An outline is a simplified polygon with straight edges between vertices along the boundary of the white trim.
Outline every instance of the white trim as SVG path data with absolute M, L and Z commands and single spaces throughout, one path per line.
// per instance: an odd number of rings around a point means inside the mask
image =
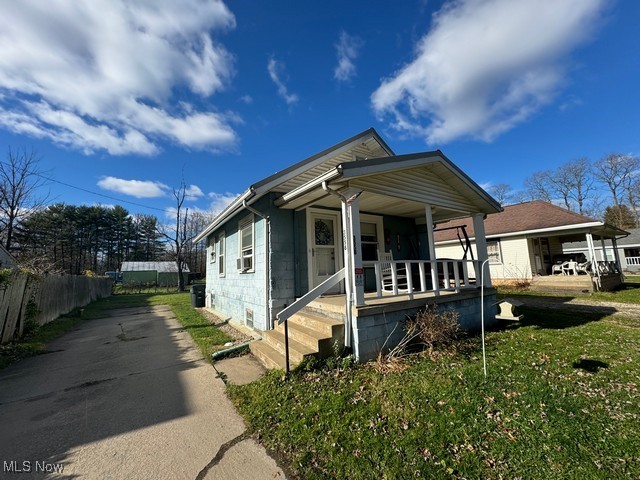
M 376 251 L 384 251 L 385 244 L 384 241 L 384 231 L 383 216 L 379 215 L 367 214 L 360 214 L 360 223 L 372 223 L 376 225 L 377 246 Z M 377 257 L 376 260 L 380 260 Z
M 314 283 L 313 272 L 313 259 L 312 250 L 314 242 L 314 225 L 312 221 L 313 214 L 334 216 L 336 218 L 335 245 L 336 272 L 344 267 L 344 256 L 343 239 L 340 233 L 342 230 L 342 216 L 340 211 L 315 208 L 310 207 L 306 209 L 306 224 L 307 240 L 306 244 L 307 254 L 307 270 L 309 291 L 313 288 Z M 340 291 L 342 294 L 342 287 Z
M 224 229 L 217 234 L 217 239 L 218 245 L 217 250 L 218 260 L 217 258 L 218 266 L 218 277 L 226 277 L 226 237 Z M 222 272 L 219 270 L 222 269 Z
M 253 213 L 250 213 L 238 221 L 238 227 L 237 231 L 238 237 L 238 258 L 243 267 L 237 270 L 242 274 L 249 273 L 254 273 L 255 269 L 256 251 L 255 247 L 256 243 L 255 234 L 255 217 Z M 247 269 L 244 268 L 244 261 L 243 250 L 247 248 L 242 244 L 243 234 L 243 229 L 248 226 L 250 226 L 251 230 L 251 268 Z

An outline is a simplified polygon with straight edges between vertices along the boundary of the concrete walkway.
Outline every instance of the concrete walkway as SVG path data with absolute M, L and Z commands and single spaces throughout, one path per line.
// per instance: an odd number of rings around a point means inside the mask
M 167 307 L 115 310 L 110 318 L 89 321 L 50 344 L 48 353 L 21 361 L 0 372 L 0 478 L 9 478 L 20 472 L 19 478 L 157 479 L 285 479 L 284 472 L 260 445 L 247 436 L 244 423 L 225 394 L 225 386 L 211 365 L 203 359 L 198 349 Z

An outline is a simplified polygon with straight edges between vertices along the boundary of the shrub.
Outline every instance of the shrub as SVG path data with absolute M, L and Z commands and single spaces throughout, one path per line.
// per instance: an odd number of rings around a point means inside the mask
M 388 353 L 383 360 L 382 356 L 379 360 L 391 361 L 405 356 L 416 349 L 425 349 L 432 357 L 436 351 L 453 351 L 457 349 L 458 340 L 462 330 L 458 322 L 459 316 L 455 310 L 446 310 L 440 313 L 435 305 L 420 311 L 413 317 L 407 317 L 404 323 L 405 334 L 401 341 Z

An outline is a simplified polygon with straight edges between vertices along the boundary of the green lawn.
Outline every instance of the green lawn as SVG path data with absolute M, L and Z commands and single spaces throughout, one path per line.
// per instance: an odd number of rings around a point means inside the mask
M 169 305 L 179 321 L 191 335 L 205 357 L 209 359 L 212 352 L 221 349 L 223 344 L 231 340 L 227 335 L 211 325 L 207 319 L 190 306 L 190 295 L 187 291 L 183 293 L 153 293 L 126 295 L 114 295 L 94 302 L 82 309 L 82 315 L 79 309 L 39 328 L 24 337 L 21 341 L 0 346 L 0 369 L 19 359 L 43 353 L 47 342 L 77 326 L 81 321 L 94 320 L 108 316 L 110 310 L 119 308 L 138 307 L 152 305 Z
M 374 478 L 456 478 L 593 479 L 640 478 L 640 369 L 640 321 L 581 314 L 577 316 L 528 308 L 523 323 L 487 335 L 488 378 L 483 377 L 480 345 L 471 353 L 443 356 L 437 360 L 415 357 L 405 371 L 380 373 L 369 365 L 326 368 L 316 371 L 294 373 L 286 381 L 278 371 L 248 386 L 230 386 L 229 393 L 254 433 L 265 445 L 283 455 L 299 478 L 369 479 Z

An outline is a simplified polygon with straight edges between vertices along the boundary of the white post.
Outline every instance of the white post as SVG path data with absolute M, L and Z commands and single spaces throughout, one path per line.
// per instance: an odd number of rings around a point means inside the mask
M 618 270 L 621 274 L 623 271 L 623 267 L 621 263 L 620 255 L 618 250 L 617 241 L 615 237 L 612 238 L 612 242 L 613 248 L 615 261 L 617 265 Z
M 348 218 L 348 211 L 346 202 L 342 201 L 342 224 L 343 238 L 344 260 L 345 276 L 346 312 L 344 338 L 345 347 L 351 347 L 352 303 L 353 305 L 352 291 L 353 279 L 352 256 L 349 252 L 352 252 L 350 237 L 350 222 Z
M 438 268 L 436 260 L 436 254 L 434 237 L 432 209 L 431 205 L 425 205 L 425 210 L 427 233 L 427 238 L 431 270 L 432 288 L 435 295 L 439 295 Z M 411 272 L 407 272 L 408 276 Z
M 592 235 L 589 231 L 586 235 L 587 244 L 591 263 L 593 272 L 594 271 L 597 278 L 597 284 L 599 288 L 601 286 L 600 271 L 597 260 Z
M 473 215 L 473 224 L 475 240 L 477 259 L 482 266 L 487 259 L 488 261 L 488 255 L 486 238 L 484 226 L 484 213 L 477 213 Z M 492 287 L 490 269 L 489 269 L 488 274 L 484 280 L 484 284 L 488 287 Z M 478 273 L 476 272 L 476 282 Z
M 601 237 L 601 244 L 602 250 L 603 260 L 605 263 L 608 262 L 608 258 L 606 250 L 606 246 L 604 237 Z
M 355 295 L 355 304 L 358 306 L 364 305 L 364 271 L 362 262 L 361 233 L 359 205 L 359 196 L 362 192 L 359 190 L 349 189 L 342 193 L 347 200 L 346 206 L 349 214 L 350 232 L 350 240 L 351 246 L 349 254 L 353 256 L 351 265 L 352 267 L 353 291 Z

